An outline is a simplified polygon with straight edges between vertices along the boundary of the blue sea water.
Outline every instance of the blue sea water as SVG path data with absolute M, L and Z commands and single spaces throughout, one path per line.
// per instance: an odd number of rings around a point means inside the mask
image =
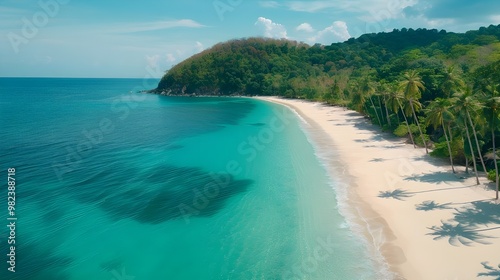
M 8 230 L 4 225 L 1 234 L 1 279 L 57 280 L 194 279 L 378 279 L 380 272 L 361 237 L 351 231 L 346 220 L 339 212 L 335 186 L 317 158 L 295 114 L 285 107 L 247 98 L 203 98 L 169 97 L 137 93 L 140 88 L 153 88 L 157 81 L 136 79 L 78 79 L 0 78 L 0 170 L 3 189 L 0 195 L 2 220 L 7 225 L 7 168 L 15 168 L 16 200 L 15 273 L 8 271 Z

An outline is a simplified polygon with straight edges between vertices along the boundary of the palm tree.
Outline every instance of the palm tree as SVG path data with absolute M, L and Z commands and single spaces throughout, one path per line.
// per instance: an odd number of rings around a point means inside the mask
M 481 101 L 474 97 L 471 90 L 467 89 L 466 93 L 461 93 L 455 94 L 464 100 L 462 104 L 463 105 L 462 112 L 464 115 L 465 119 L 469 121 L 470 127 L 472 128 L 473 134 L 475 140 L 476 146 L 479 156 L 484 172 L 488 172 L 484 162 L 483 156 L 482 156 L 480 144 L 477 135 L 476 126 L 471 117 L 471 112 L 475 113 L 484 107 L 481 103 Z M 476 120 L 476 124 L 477 122 L 480 120 Z
M 353 82 L 351 85 L 352 89 L 351 90 L 352 95 L 351 100 L 352 105 L 353 105 L 355 110 L 360 113 L 364 113 L 365 109 L 364 111 L 366 100 L 366 95 L 360 90 L 360 86 L 357 82 Z
M 470 151 L 472 158 L 473 165 L 476 178 L 476 182 L 478 186 L 480 184 L 479 179 L 477 168 L 476 160 L 474 151 L 472 143 L 468 126 L 467 121 L 468 120 L 463 120 L 463 123 L 465 127 L 466 134 L 468 141 Z
M 449 123 L 454 118 L 453 113 L 449 110 L 451 106 L 450 100 L 446 99 L 438 98 L 431 102 L 425 111 L 427 116 L 426 121 L 428 125 L 430 124 L 434 126 L 435 129 L 440 126 L 442 127 L 448 148 L 449 155 L 450 159 L 450 163 L 452 168 L 453 173 L 456 173 L 454 168 L 453 161 L 452 149 L 451 148 L 450 141 L 447 134 L 447 129 L 445 126 L 445 122 Z
M 469 146 L 470 152 L 472 156 L 473 165 L 476 178 L 476 181 L 478 185 L 480 184 L 478 175 L 475 155 L 472 143 L 468 126 L 467 115 L 465 112 L 470 104 L 470 100 L 466 94 L 462 93 L 455 93 L 450 101 L 452 102 L 454 110 L 458 113 L 461 120 L 461 122 L 464 126 Z
M 359 87 L 359 89 L 361 92 L 361 94 L 367 97 L 368 97 L 373 108 L 377 119 L 380 126 L 382 127 L 382 123 L 377 110 L 374 102 L 372 97 L 375 91 L 375 90 L 372 84 L 367 77 L 366 79 L 363 79 Z
M 496 178 L 495 182 L 496 186 L 496 199 L 499 200 L 499 193 L 500 189 L 499 182 L 499 172 L 497 160 L 495 137 L 495 133 L 498 128 L 498 121 L 500 118 L 500 95 L 498 89 L 499 85 L 489 85 L 486 89 L 487 96 L 486 96 L 484 112 L 486 116 L 490 121 L 489 123 L 492 137 L 493 161 L 495 168 L 495 172 Z
M 387 98 L 388 100 L 390 93 L 387 83 L 381 83 L 379 89 L 379 96 L 382 96 L 387 122 L 390 128 L 391 127 L 392 127 L 391 121 L 389 113 Z
M 447 97 L 450 97 L 452 93 L 461 88 L 465 87 L 464 83 L 456 73 L 455 68 L 454 66 L 449 66 L 451 67 L 446 68 L 443 81 L 440 86 L 440 88 Z
M 406 100 L 409 102 L 409 106 L 412 112 L 415 121 L 418 127 L 421 137 L 423 143 L 427 154 L 428 154 L 428 150 L 426 141 L 417 117 L 415 112 L 422 107 L 419 101 L 421 97 L 421 91 L 425 90 L 424 84 L 419 76 L 418 72 L 414 70 L 410 70 L 404 74 L 404 80 L 399 84 L 402 90 Z
M 414 147 L 416 149 L 416 145 L 414 141 L 413 137 L 404 109 L 402 105 L 402 101 L 404 100 L 404 95 L 400 92 L 398 91 L 397 86 L 398 85 L 393 85 L 391 89 L 389 90 L 388 95 L 387 103 L 389 108 L 395 113 L 397 114 L 400 109 L 402 113 L 407 127 L 410 139 Z
M 380 111 L 380 116 L 382 121 L 384 121 L 384 117 L 385 117 L 383 112 L 383 108 L 384 108 L 382 104 L 381 97 L 380 99 L 381 94 L 379 93 L 375 93 L 375 94 L 377 97 L 377 99 Z

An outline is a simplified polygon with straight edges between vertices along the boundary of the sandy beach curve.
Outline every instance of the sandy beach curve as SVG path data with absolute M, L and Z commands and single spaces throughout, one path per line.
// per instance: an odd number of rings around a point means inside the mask
M 424 150 L 406 144 L 404 140 L 383 132 L 358 113 L 338 107 L 327 106 L 316 102 L 268 97 L 259 97 L 259 99 L 284 105 L 293 109 L 311 125 L 303 127 L 312 137 L 318 154 L 331 155 L 326 159 L 326 168 L 333 174 L 339 174 L 339 161 L 342 166 L 342 177 L 347 183 L 349 211 L 355 218 L 354 225 L 362 228 L 372 248 L 382 256 L 397 279 L 453 280 L 466 279 L 500 279 L 500 205 L 494 199 L 494 192 L 486 178 L 482 178 L 481 185 L 477 186 L 473 178 L 464 173 L 465 167 L 458 167 L 458 173 L 454 175 L 445 160 L 437 159 L 425 154 Z

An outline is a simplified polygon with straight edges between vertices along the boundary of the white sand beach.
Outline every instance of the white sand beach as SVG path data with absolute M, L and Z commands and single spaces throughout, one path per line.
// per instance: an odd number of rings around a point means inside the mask
M 500 205 L 494 201 L 495 194 L 493 190 L 488 190 L 487 178 L 482 178 L 481 185 L 476 186 L 474 177 L 467 178 L 462 165 L 457 168 L 457 174 L 453 174 L 446 160 L 437 159 L 425 154 L 425 150 L 406 144 L 404 140 L 383 132 L 356 112 L 306 101 L 264 97 L 259 99 L 282 104 L 294 109 L 309 124 L 304 126 L 316 136 L 312 137 L 319 152 L 333 150 L 340 157 L 331 163 L 331 170 L 338 170 L 338 160 L 342 161 L 349 188 L 349 208 L 358 217 L 356 224 L 362 227 L 369 240 L 382 254 L 393 272 L 398 275 L 397 279 L 453 280 L 462 279 L 500 279 Z

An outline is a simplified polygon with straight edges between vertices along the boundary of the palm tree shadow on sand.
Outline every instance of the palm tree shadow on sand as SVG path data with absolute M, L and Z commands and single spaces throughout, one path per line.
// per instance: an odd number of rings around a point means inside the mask
M 462 208 L 463 209 L 455 209 L 454 217 L 447 222 L 442 221 L 440 226 L 433 226 L 429 228 L 432 231 L 426 235 L 434 236 L 433 240 L 448 238 L 449 243 L 454 246 L 462 245 L 471 246 L 474 242 L 477 243 L 486 245 L 491 244 L 483 239 L 495 238 L 494 237 L 483 235 L 482 232 L 496 230 L 500 229 L 500 205 L 486 201 L 475 201 L 470 203 L 470 205 Z
M 419 175 L 412 176 L 405 179 L 405 180 L 410 181 L 414 181 L 430 183 L 437 183 L 458 182 L 462 182 L 465 180 L 464 179 L 448 172 L 434 172 L 436 173 L 431 173 Z
M 405 190 L 399 189 L 395 189 L 397 190 L 389 191 L 380 191 L 378 197 L 381 198 L 391 198 L 403 201 L 406 197 L 407 198 L 414 196 L 414 194 Z
M 478 273 L 478 277 L 486 276 L 489 277 L 496 277 L 495 280 L 500 280 L 500 265 L 499 263 L 498 268 L 493 267 L 489 265 L 488 266 L 488 262 L 483 262 L 481 263 L 486 270 L 488 270 L 488 272 L 484 272 Z
M 480 225 L 487 226 L 492 224 L 496 225 L 500 225 L 500 205 L 486 201 L 471 202 L 472 207 L 465 207 L 461 210 L 456 208 L 457 214 L 456 212 L 453 220 L 461 224 L 476 226 Z
M 461 186 L 459 187 L 448 187 L 444 188 L 427 190 L 419 191 L 415 191 L 411 192 L 406 190 L 398 189 L 391 191 L 380 191 L 378 197 L 381 198 L 391 198 L 395 199 L 402 200 L 402 201 L 417 194 L 426 193 L 436 192 L 441 191 L 448 191 L 456 189 L 470 188 L 470 186 Z
M 448 206 L 452 204 L 450 203 L 441 204 L 434 202 L 436 201 L 425 201 L 420 204 L 417 204 L 416 206 L 416 210 L 423 211 L 428 211 L 439 210 L 450 209 L 452 208 Z
M 485 245 L 491 244 L 483 239 L 492 238 L 492 237 L 481 234 L 480 232 L 485 230 L 478 230 L 475 226 L 459 224 L 454 225 L 450 223 L 442 222 L 442 226 L 433 226 L 429 228 L 432 232 L 426 234 L 434 236 L 433 240 L 438 240 L 442 239 L 447 238 L 449 243 L 454 246 L 458 246 L 461 244 L 467 246 L 472 246 L 473 243 L 477 243 Z

